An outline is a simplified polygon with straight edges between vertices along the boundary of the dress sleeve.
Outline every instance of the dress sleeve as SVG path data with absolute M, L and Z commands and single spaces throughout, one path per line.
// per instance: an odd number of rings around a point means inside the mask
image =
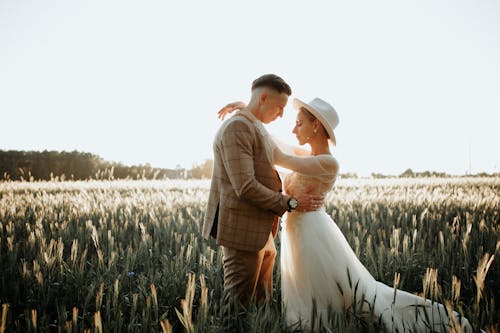
M 275 164 L 284 168 L 304 174 L 309 175 L 318 175 L 316 176 L 325 175 L 336 176 L 338 169 L 338 163 L 335 158 L 330 155 L 308 156 L 295 156 L 291 150 L 287 149 L 286 153 L 282 150 L 280 146 L 276 145 L 274 152 L 274 160 Z

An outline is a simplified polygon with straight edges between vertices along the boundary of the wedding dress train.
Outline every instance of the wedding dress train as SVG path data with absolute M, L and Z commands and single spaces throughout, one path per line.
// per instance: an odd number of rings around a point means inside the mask
M 317 313 L 316 320 L 325 320 L 330 309 L 336 311 L 361 306 L 373 315 L 372 319 L 381 322 L 389 332 L 446 332 L 454 325 L 460 326 L 466 332 L 473 332 L 467 319 L 454 312 L 450 321 L 445 307 L 441 304 L 401 290 L 395 292 L 394 288 L 377 281 L 373 277 L 359 260 L 339 228 L 329 215 L 324 210 L 309 212 L 288 212 L 282 226 L 281 239 L 281 286 L 284 312 L 286 323 L 291 326 L 300 323 L 303 328 L 312 327 L 313 306 Z M 310 158 L 303 158 L 280 153 L 275 158 L 276 164 L 295 171 L 285 178 L 285 191 L 290 195 L 304 191 L 311 193 L 326 193 L 331 189 L 336 178 L 337 162 L 331 155 L 321 155 Z

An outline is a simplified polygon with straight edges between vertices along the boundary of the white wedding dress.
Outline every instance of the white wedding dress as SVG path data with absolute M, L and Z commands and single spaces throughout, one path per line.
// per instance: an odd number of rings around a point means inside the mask
M 359 260 L 336 224 L 324 209 L 312 212 L 288 212 L 282 226 L 281 239 L 281 288 L 285 319 L 288 326 L 294 326 L 300 323 L 301 327 L 308 329 L 313 325 L 317 327 L 320 320 L 325 323 L 329 309 L 336 311 L 362 306 L 365 311 L 373 310 L 371 319 L 382 323 L 389 332 L 444 332 L 449 330 L 450 320 L 443 305 L 407 292 L 397 290 L 394 302 L 394 288 L 375 280 Z M 296 171 L 286 176 L 284 184 L 286 193 L 293 195 L 300 192 L 323 194 L 331 190 L 336 178 L 337 162 L 331 155 L 320 155 L 307 158 L 287 155 L 278 150 L 274 152 L 275 164 Z M 473 332 L 468 320 L 454 312 L 453 321 L 463 328 L 465 332 Z M 318 322 L 312 323 L 313 299 L 317 316 L 313 317 Z

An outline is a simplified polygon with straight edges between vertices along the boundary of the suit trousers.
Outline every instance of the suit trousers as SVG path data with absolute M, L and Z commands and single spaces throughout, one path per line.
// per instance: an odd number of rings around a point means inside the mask
M 224 289 L 226 297 L 237 298 L 240 304 L 244 306 L 248 305 L 250 301 L 255 300 L 260 303 L 264 303 L 267 297 L 272 300 L 273 282 L 273 271 L 276 254 L 276 249 L 273 237 L 271 233 L 263 249 L 257 252 L 236 250 L 238 249 L 223 247 Z

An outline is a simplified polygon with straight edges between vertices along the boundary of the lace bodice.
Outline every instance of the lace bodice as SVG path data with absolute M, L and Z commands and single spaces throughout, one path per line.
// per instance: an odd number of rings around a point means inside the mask
M 335 158 L 329 154 L 319 155 L 315 156 L 301 157 L 286 153 L 279 147 L 274 148 L 274 160 L 276 164 L 287 169 L 294 171 L 286 176 L 284 186 L 285 192 L 290 195 L 296 195 L 297 193 L 324 194 L 331 189 L 336 179 L 338 168 L 338 164 Z M 292 152 L 289 148 L 286 152 Z
M 335 180 L 334 177 L 330 180 L 326 179 L 321 179 L 315 176 L 307 175 L 295 172 L 289 174 L 285 176 L 284 187 L 285 193 L 292 196 L 296 195 L 297 193 L 320 194 L 325 194 L 332 189 Z

